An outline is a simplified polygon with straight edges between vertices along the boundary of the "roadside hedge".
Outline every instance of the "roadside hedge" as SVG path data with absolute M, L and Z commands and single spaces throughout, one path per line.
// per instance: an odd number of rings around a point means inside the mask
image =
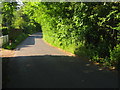
M 84 2 L 36 2 L 29 2 L 28 4 L 27 2 L 25 7 L 29 6 L 31 10 L 33 10 L 32 16 L 31 18 L 41 25 L 43 34 L 43 39 L 49 43 L 55 46 L 80 56 L 84 56 L 87 57 L 93 61 L 97 62 L 102 63 L 107 66 L 111 66 L 120 67 L 118 63 L 120 60 L 120 33 L 120 2 L 94 2 L 88 2 L 90 3 Z

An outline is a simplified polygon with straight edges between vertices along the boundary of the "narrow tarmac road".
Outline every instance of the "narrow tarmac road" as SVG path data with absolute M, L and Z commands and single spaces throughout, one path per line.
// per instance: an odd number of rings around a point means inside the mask
M 60 55 L 67 56 L 69 55 L 63 52 L 61 52 L 57 49 L 46 44 L 42 39 L 42 33 L 36 33 L 32 35 L 31 35 L 24 41 L 16 48 L 15 55 L 14 54 L 15 57 L 22 56 L 29 56 L 44 55 Z
M 7 66 L 4 62 L 3 64 L 3 68 L 5 71 L 4 70 L 3 81 L 4 81 L 6 74 L 7 76 L 7 84 L 6 82 L 3 86 L 3 88 L 118 88 L 118 74 L 119 73 L 106 70 L 99 70 L 99 67 L 96 66 L 91 64 L 91 63 L 86 60 L 82 60 L 81 58 L 69 56 L 69 55 L 57 49 L 46 44 L 42 39 L 42 34 L 40 33 L 36 33 L 30 36 L 18 46 L 15 52 L 15 57 L 7 58 L 3 58 L 3 62 L 8 61 Z M 8 68 L 6 69 L 4 69 L 4 68 Z

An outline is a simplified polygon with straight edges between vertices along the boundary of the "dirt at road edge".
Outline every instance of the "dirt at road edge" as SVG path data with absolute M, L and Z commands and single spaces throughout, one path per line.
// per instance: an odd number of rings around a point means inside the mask
M 16 50 L 9 50 L 1 48 L 0 49 L 0 57 L 14 57 L 15 51 Z

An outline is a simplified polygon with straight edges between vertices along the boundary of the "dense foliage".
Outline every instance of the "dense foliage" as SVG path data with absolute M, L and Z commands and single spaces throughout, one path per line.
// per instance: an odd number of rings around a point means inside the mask
M 120 7 L 120 2 L 107 2 L 109 3 L 101 2 L 95 2 L 97 3 L 89 2 L 90 3 L 84 2 L 34 2 L 28 2 L 23 4 L 26 4 L 15 14 L 17 16 L 14 20 L 13 26 L 19 29 L 23 29 L 25 33 L 28 33 L 33 27 L 33 29 L 37 29 L 42 28 L 43 35 L 43 39 L 49 43 L 60 48 L 80 56 L 84 56 L 96 62 L 102 63 L 105 64 L 103 65 L 120 67 L 119 65 L 120 59 Z M 22 17 L 19 16 L 23 15 L 22 16 Z
M 88 3 L 68 2 L 60 2 L 62 3 L 55 2 L 45 3 L 47 2 L 38 3 L 28 2 L 25 7 L 29 7 L 31 9 L 25 13 L 33 14 L 32 15 L 31 19 L 32 18 L 42 26 L 43 36 L 44 40 L 55 46 L 59 47 L 67 51 L 71 52 L 80 56 L 86 56 L 92 60 L 98 62 L 106 64 L 104 65 L 113 66 L 117 66 L 119 61 L 120 61 L 120 43 L 119 45 L 120 39 L 120 4 L 119 2 L 105 3 Z M 30 13 L 33 12 L 35 13 Z
M 2 31 L 3 35 L 7 35 L 5 34 L 9 35 L 10 42 L 9 43 L 3 46 L 4 47 L 8 49 L 13 49 L 22 41 L 30 34 L 40 31 L 41 29 L 40 25 L 28 17 L 28 15 L 24 14 L 23 11 L 23 7 L 20 8 L 22 9 L 17 8 L 18 5 L 17 2 L 2 2 L 3 5 L 2 10 Z M 11 43 L 12 40 L 12 44 L 8 44 Z
M 6 2 L 2 2 L 2 7 L 3 5 L 2 10 L 2 27 L 3 35 L 8 34 L 10 29 L 12 28 L 12 22 L 14 15 L 13 14 L 14 10 L 16 10 L 17 3 L 15 2 L 10 2 L 12 3 Z

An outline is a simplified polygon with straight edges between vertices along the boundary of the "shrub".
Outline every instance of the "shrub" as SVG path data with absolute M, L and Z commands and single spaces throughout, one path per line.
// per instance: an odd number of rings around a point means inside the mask
M 110 50 L 110 55 L 111 63 L 119 68 L 120 68 L 120 44 L 119 44 L 115 47 L 114 48 L 111 52 Z

